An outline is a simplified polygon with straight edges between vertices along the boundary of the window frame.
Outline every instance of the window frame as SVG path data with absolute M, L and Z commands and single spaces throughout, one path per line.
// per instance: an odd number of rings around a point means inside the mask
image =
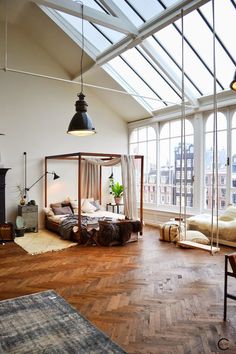
M 186 117 L 193 125 L 194 135 L 194 171 L 193 196 L 196 196 L 193 202 L 193 207 L 189 208 L 187 205 L 186 210 L 188 215 L 204 213 L 210 213 L 212 210 L 204 208 L 204 192 L 205 180 L 204 182 L 205 174 L 204 168 L 205 162 L 205 125 L 207 118 L 213 113 L 213 109 L 206 109 L 201 112 L 192 113 Z M 157 165 L 157 184 L 156 188 L 157 194 L 157 201 L 156 205 L 144 203 L 144 208 L 162 212 L 173 213 L 179 212 L 179 207 L 173 206 L 172 205 L 164 206 L 161 202 L 161 197 L 158 191 L 160 187 L 159 185 L 160 175 L 159 160 L 160 148 L 159 144 L 160 128 L 164 123 L 182 118 L 176 114 L 173 119 L 173 115 L 171 115 L 162 120 L 154 117 L 155 123 L 148 121 L 145 125 L 144 122 L 131 123 L 129 130 L 129 137 L 134 129 L 141 127 L 150 126 L 155 127 L 157 140 L 156 148 L 157 154 L 156 153 Z M 231 139 L 232 125 L 232 120 L 235 114 L 236 116 L 236 104 L 228 107 L 226 106 L 218 109 L 218 112 L 222 113 L 226 117 L 227 125 L 227 149 L 228 153 L 227 156 L 232 157 Z M 227 207 L 229 203 L 233 203 L 233 198 L 230 199 L 232 189 L 236 191 L 236 187 L 231 187 L 232 178 L 231 171 L 231 158 L 230 163 L 227 167 L 226 192 L 226 203 L 225 207 Z M 224 187 L 219 179 L 219 188 Z M 223 210 L 219 210 L 220 214 Z
M 153 185 L 156 191 L 156 199 L 157 197 L 157 191 L 158 171 L 157 165 L 158 157 L 158 144 L 157 144 L 159 133 L 158 124 L 156 123 L 151 123 L 153 124 L 149 124 L 137 126 L 129 130 L 129 134 L 128 143 L 129 154 L 131 154 L 131 145 L 137 144 L 140 143 L 146 143 L 146 149 L 149 142 L 156 141 L 156 153 L 155 151 L 156 157 L 155 161 L 156 167 L 156 183 L 152 183 L 152 187 Z M 147 129 L 146 134 L 146 140 L 138 140 L 139 137 L 137 133 L 137 141 L 135 142 L 130 142 L 131 136 L 134 131 L 142 128 L 146 128 Z M 156 203 L 152 203 L 143 201 L 144 207 L 152 209 L 156 209 L 157 201 Z M 148 139 L 148 128 L 153 128 L 156 136 L 155 139 Z M 145 195 L 145 185 L 149 185 L 149 183 L 145 183 L 145 172 L 146 174 L 145 167 L 145 161 L 144 164 L 144 186 L 143 191 Z

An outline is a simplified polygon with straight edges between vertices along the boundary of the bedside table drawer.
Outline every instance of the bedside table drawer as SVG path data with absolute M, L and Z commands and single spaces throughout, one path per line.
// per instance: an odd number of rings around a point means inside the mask
M 21 212 L 26 213 L 37 212 L 38 210 L 38 206 L 36 205 L 37 206 L 29 205 L 22 205 L 24 206 L 19 205 L 18 207 L 18 211 Z

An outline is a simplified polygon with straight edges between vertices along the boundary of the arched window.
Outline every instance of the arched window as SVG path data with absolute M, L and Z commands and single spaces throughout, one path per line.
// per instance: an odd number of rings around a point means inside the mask
M 154 127 L 150 126 L 146 126 L 144 127 L 136 128 L 131 132 L 129 142 L 129 148 L 130 154 L 139 154 L 144 156 L 144 203 L 156 204 L 157 201 L 156 196 L 157 174 L 156 159 L 156 151 L 157 147 L 156 132 Z M 139 179 L 136 180 L 139 181 Z
M 193 205 L 194 157 L 193 126 L 189 120 L 185 119 L 185 154 L 183 149 L 181 155 L 181 120 L 177 119 L 163 124 L 161 128 L 159 143 L 160 150 L 159 165 L 160 169 L 159 182 L 159 201 L 161 205 L 170 205 L 179 206 L 182 192 L 182 201 L 185 197 L 185 192 L 186 190 L 186 206 L 192 207 Z M 187 165 L 185 171 L 185 160 Z M 181 178 L 182 180 L 182 191 L 181 186 Z M 181 166 L 182 168 L 182 174 L 181 171 Z M 185 189 L 184 186 L 188 187 Z
M 231 178 L 230 195 L 230 199 L 232 204 L 236 205 L 236 114 L 235 112 L 232 119 L 231 130 Z
M 218 208 L 223 210 L 226 206 L 227 194 L 227 141 L 227 122 L 226 118 L 224 114 L 218 111 L 217 116 L 217 127 L 218 135 L 217 133 L 218 157 Z M 204 180 L 204 199 L 205 203 L 204 207 L 207 209 L 212 209 L 212 199 L 214 208 L 215 206 L 215 200 L 216 192 L 214 198 L 212 198 L 212 192 L 213 170 L 213 156 L 214 120 L 214 115 L 213 113 L 206 119 L 205 130 L 205 147 Z

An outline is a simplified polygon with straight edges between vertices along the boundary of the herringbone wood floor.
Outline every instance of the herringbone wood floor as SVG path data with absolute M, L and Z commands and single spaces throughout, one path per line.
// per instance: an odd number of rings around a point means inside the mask
M 230 341 L 222 341 L 222 348 L 226 343 L 229 347 L 224 353 L 236 353 L 236 301 L 228 300 L 228 320 L 225 324 L 222 320 L 223 310 L 223 292 L 224 254 L 232 252 L 230 248 L 221 248 L 221 252 L 212 256 L 205 251 L 176 248 L 173 244 L 160 242 L 157 228 L 145 227 L 143 240 L 121 247 L 104 248 L 95 246 L 86 247 L 78 246 L 61 251 L 31 256 L 13 242 L 0 247 L 0 299 L 6 299 L 50 289 L 54 289 L 82 314 L 119 344 L 129 353 L 171 353 L 176 354 L 189 353 L 198 354 L 223 352 L 216 346 L 220 338 L 225 337 Z M 229 287 L 232 293 L 236 293 L 236 279 L 231 279 Z

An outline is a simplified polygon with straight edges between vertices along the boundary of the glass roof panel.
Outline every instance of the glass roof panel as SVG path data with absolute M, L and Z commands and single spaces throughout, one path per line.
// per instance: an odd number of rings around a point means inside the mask
M 235 8 L 230 0 L 226 1 L 218 0 L 215 3 L 215 18 L 216 22 L 215 27 L 216 27 L 216 31 L 220 38 L 223 42 L 227 49 L 230 51 L 231 55 L 235 55 L 236 51 L 236 44 L 235 37 L 233 34 L 233 26 L 236 22 L 236 13 Z M 200 9 L 206 17 L 208 21 L 212 27 L 212 10 L 211 1 L 202 6 Z
M 155 41 L 153 37 L 149 37 L 147 40 L 156 51 L 160 54 L 163 59 L 163 62 L 165 62 L 167 67 L 170 67 L 172 71 L 173 69 L 174 74 L 178 77 L 179 81 L 181 80 L 181 75 L 182 75 L 181 71 L 178 67 L 172 60 L 170 57 L 159 44 Z M 197 90 L 190 82 L 186 77 L 185 82 L 186 88 L 192 92 L 195 97 L 199 97 L 200 95 L 200 94 Z
M 188 45 L 185 42 L 184 49 L 184 67 L 185 71 L 204 94 L 208 94 L 213 92 L 213 80 L 212 76 L 203 65 Z M 161 30 L 157 33 L 155 35 L 161 43 L 165 46 L 169 53 L 173 56 L 180 66 L 182 62 L 182 40 L 181 36 L 173 26 L 174 25 L 170 25 L 165 28 Z
M 145 21 L 149 20 L 154 16 L 158 15 L 159 13 L 163 11 L 163 6 L 156 0 L 148 0 L 148 5 L 147 3 L 145 7 L 144 5 L 144 1 L 142 0 L 128 0 L 129 4 L 145 19 Z
M 196 11 L 195 11 L 184 17 L 184 33 L 186 37 L 190 40 L 193 46 L 206 63 L 213 73 L 213 34 L 212 32 L 204 21 Z M 232 73 L 234 69 L 234 65 L 227 54 L 223 48 L 216 39 L 215 46 L 216 44 L 216 76 L 219 81 L 224 87 L 228 87 Z M 179 27 L 180 29 L 180 21 L 178 21 Z M 217 34 L 217 27 L 216 32 Z M 201 38 L 201 40 L 198 39 Z M 235 48 L 236 51 L 236 45 Z M 221 69 L 224 68 L 224 70 Z
M 136 94 L 144 96 L 149 98 L 145 98 L 145 102 L 149 105 L 151 110 L 156 110 L 156 109 L 165 107 L 165 106 L 162 102 L 158 100 L 157 96 L 148 87 L 133 71 L 121 58 L 117 57 L 108 62 L 110 63 L 109 64 L 115 72 L 119 74 L 120 78 L 119 82 L 124 88 L 130 92 L 135 92 Z M 135 97 L 133 97 L 137 99 L 139 98 Z
M 146 105 L 147 109 L 155 110 L 166 106 L 158 97 L 163 98 L 169 106 L 169 102 L 180 103 L 180 91 L 175 83 L 181 84 L 182 75 L 181 71 L 182 61 L 182 37 L 172 23 L 145 40 L 158 52 L 162 66 L 170 70 L 175 76 L 172 82 L 161 70 L 155 61 L 150 58 L 143 47 L 138 46 L 128 50 L 109 62 L 102 67 L 127 90 L 149 98 L 135 98 L 142 104 Z M 211 30 L 212 22 L 212 4 L 210 0 L 209 2 L 184 17 L 184 35 L 193 48 L 191 48 L 185 40 L 184 53 L 185 87 L 190 96 L 198 97 L 202 94 L 212 94 L 214 81 L 213 77 L 209 70 L 213 73 L 213 35 Z M 235 64 L 236 42 L 232 33 L 232 26 L 236 22 L 235 0 L 215 0 L 216 20 L 216 34 L 219 39 L 216 38 L 216 76 L 222 86 L 227 90 L 235 72 Z M 148 0 L 148 5 L 142 0 L 109 0 L 115 4 L 134 25 L 138 27 L 164 11 L 164 7 L 169 7 L 181 1 L 179 0 Z M 84 37 L 101 53 L 124 38 L 124 34 L 95 23 L 84 21 Z M 81 19 L 62 12 L 56 11 L 81 34 Z M 83 4 L 103 13 L 108 13 L 106 5 L 98 0 L 83 0 Z M 181 24 L 179 19 L 175 24 L 181 32 Z M 217 82 L 217 92 L 223 90 Z M 220 44 L 220 39 L 227 50 Z M 204 63 L 209 69 L 205 68 Z
M 167 103 L 180 103 L 180 98 L 176 94 L 158 73 L 138 51 L 136 48 L 132 48 L 121 55 L 128 61 L 131 66 L 135 67 L 135 71 L 137 71 L 153 89 L 161 98 L 167 100 Z
M 99 42 L 101 40 L 103 41 L 101 34 L 97 34 L 100 32 L 95 29 L 94 31 L 91 27 L 95 27 L 88 22 L 89 21 L 84 21 L 84 34 L 86 38 L 90 41 L 92 40 L 92 44 L 96 43 L 99 48 L 97 49 L 100 49 L 100 43 L 97 43 L 96 38 Z M 115 43 L 121 40 L 124 36 L 124 34 L 106 27 L 102 26 L 103 25 L 93 24 L 100 29 L 104 34 L 106 36 L 110 39 L 112 43 Z M 73 16 L 67 15 L 61 12 L 60 13 L 64 18 L 64 15 L 69 16 L 67 19 L 81 34 L 81 19 L 78 18 Z M 93 0 L 83 0 L 83 4 L 94 9 L 103 13 L 106 13 L 102 6 L 100 6 Z M 104 48 L 102 44 L 101 46 L 103 49 L 100 50 L 104 50 L 112 44 L 107 41 L 106 44 L 106 48 Z M 80 20 L 78 23 L 76 19 Z M 94 37 L 95 43 L 93 40 Z
M 127 2 L 123 0 L 120 0 L 115 2 L 116 4 L 129 20 L 137 27 L 141 26 L 143 23 L 143 22 L 140 18 L 127 3 Z
M 84 21 L 84 35 L 86 39 L 94 45 L 96 45 L 96 48 L 101 52 L 107 49 L 111 45 L 109 41 L 93 26 L 87 21 Z M 75 29 L 77 31 L 81 34 L 82 29 L 82 21 L 80 18 L 58 11 L 57 11 L 60 15 L 72 25 Z
M 95 24 L 95 26 L 99 28 L 105 36 L 106 36 L 111 40 L 112 44 L 115 43 L 116 43 L 122 39 L 125 35 L 116 31 L 105 27 L 100 25 Z

